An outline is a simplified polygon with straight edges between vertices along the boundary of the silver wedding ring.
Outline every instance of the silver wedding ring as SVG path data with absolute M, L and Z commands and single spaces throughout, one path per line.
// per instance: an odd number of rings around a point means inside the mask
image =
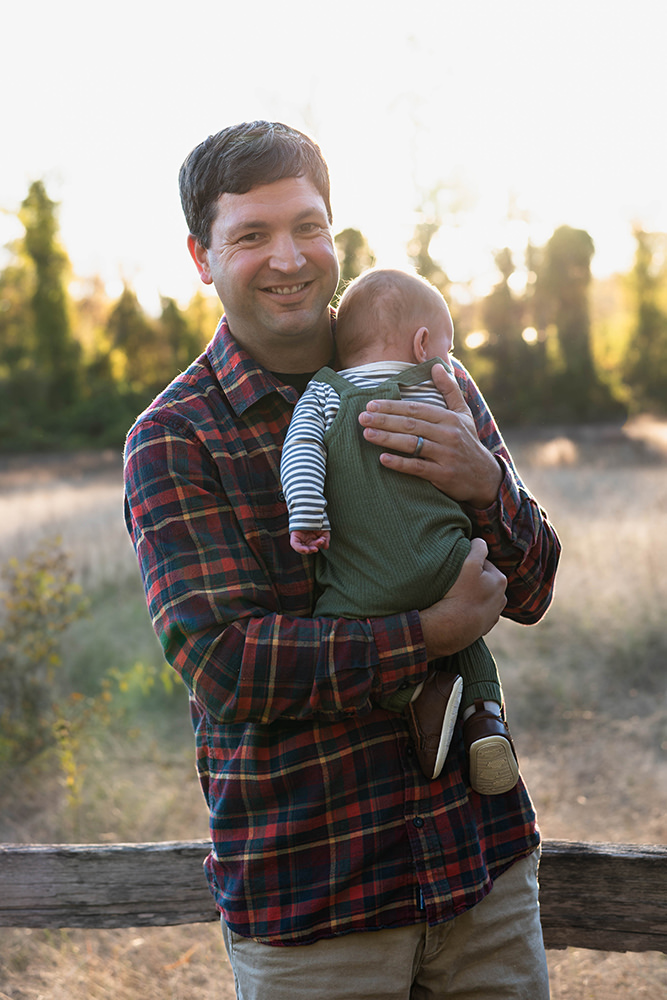
M 422 450 L 424 443 L 424 438 L 418 435 L 416 446 L 413 452 L 411 457 L 415 458 L 419 456 Z

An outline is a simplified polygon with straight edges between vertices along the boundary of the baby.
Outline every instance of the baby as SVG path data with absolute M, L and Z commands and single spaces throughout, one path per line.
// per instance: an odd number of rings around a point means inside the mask
M 296 407 L 284 444 L 280 474 L 288 507 L 291 545 L 300 554 L 317 553 L 316 576 L 320 595 L 313 612 L 317 616 L 363 619 L 430 607 L 451 588 L 470 549 L 471 523 L 460 505 L 423 479 L 391 472 L 378 462 L 377 449 L 364 440 L 358 417 L 371 399 L 415 399 L 447 408 L 430 375 L 433 364 L 445 364 L 453 342 L 453 324 L 444 298 L 428 281 L 399 270 L 375 269 L 365 273 L 348 286 L 338 308 L 336 332 L 337 369 L 323 368 L 313 377 Z M 421 685 L 406 684 L 379 705 L 388 710 L 405 712 L 420 764 L 427 778 L 436 778 L 444 766 L 460 705 L 463 710 L 463 735 L 469 758 L 471 787 L 481 794 L 501 794 L 513 788 L 518 778 L 518 766 L 509 730 L 501 714 L 502 690 L 495 662 L 482 638 L 446 661 L 447 670 L 432 669 Z M 415 455 L 419 455 L 423 441 L 419 438 Z

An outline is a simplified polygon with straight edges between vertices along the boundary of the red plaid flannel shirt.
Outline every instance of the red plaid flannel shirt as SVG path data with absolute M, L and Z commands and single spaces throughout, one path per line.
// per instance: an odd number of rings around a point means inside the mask
M 377 708 L 378 699 L 395 691 L 402 682 L 419 683 L 426 675 L 425 648 L 417 612 L 361 621 L 314 619 L 312 563 L 291 550 L 279 472 L 281 446 L 297 396 L 239 349 L 223 320 L 207 351 L 151 404 L 130 430 L 126 448 L 126 520 L 139 560 L 151 617 L 166 656 L 189 687 L 201 784 L 209 806 L 212 849 L 205 868 L 217 904 L 233 931 L 273 945 L 305 943 L 344 932 L 447 920 L 471 907 L 489 891 L 494 878 L 540 842 L 533 807 L 522 782 L 506 796 L 481 797 L 467 787 L 460 727 L 441 778 L 427 782 L 418 767 L 402 716 Z M 505 474 L 497 504 L 485 511 L 469 511 L 476 533 L 487 540 L 492 560 L 509 578 L 507 616 L 524 624 L 538 620 L 550 602 L 560 546 L 545 514 L 519 481 L 492 417 L 466 370 L 455 362 L 457 379 L 476 419 L 480 440 L 500 458 Z

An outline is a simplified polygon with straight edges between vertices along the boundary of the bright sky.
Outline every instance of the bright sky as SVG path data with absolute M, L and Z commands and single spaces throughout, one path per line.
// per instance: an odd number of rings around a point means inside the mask
M 285 121 L 315 136 L 331 167 L 335 231 L 351 225 L 364 231 L 381 264 L 406 265 L 405 245 L 414 227 L 415 211 L 433 188 L 442 187 L 443 237 L 432 249 L 453 279 L 496 280 L 491 253 L 502 246 L 545 241 L 560 223 L 588 229 L 597 246 L 593 269 L 599 275 L 631 266 L 633 219 L 650 229 L 667 230 L 667 61 L 665 54 L 667 8 L 662 0 L 421 0 L 409 3 L 294 0 L 285 6 L 264 0 L 199 0 L 192 4 L 170 0 L 115 0 L 107 5 L 80 0 L 37 0 L 5 6 L 0 39 L 1 145 L 0 210 L 15 212 L 33 179 L 44 178 L 51 197 L 60 203 L 61 236 L 79 277 L 101 274 L 111 295 L 118 294 L 123 277 L 134 285 L 146 307 L 154 309 L 159 293 L 187 301 L 199 284 L 187 251 L 177 186 L 178 168 L 191 147 L 230 123 L 261 118 Z M 21 232 L 10 215 L 0 214 L 0 245 Z M 507 221 L 509 203 L 514 205 L 514 222 Z

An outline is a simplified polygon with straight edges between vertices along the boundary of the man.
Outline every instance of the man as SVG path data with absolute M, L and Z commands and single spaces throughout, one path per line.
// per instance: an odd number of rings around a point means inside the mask
M 137 551 L 152 619 L 165 653 L 190 689 L 200 778 L 209 808 L 213 848 L 205 867 L 218 908 L 240 998 L 408 999 L 421 997 L 544 998 L 549 996 L 537 905 L 537 830 L 532 805 L 522 782 L 504 796 L 479 796 L 467 784 L 460 726 L 441 777 L 431 782 L 422 775 L 402 716 L 377 707 L 385 696 L 426 679 L 428 662 L 446 668 L 447 657 L 491 630 L 501 613 L 524 624 L 537 621 L 549 605 L 560 546 L 546 516 L 521 484 L 487 407 L 463 367 L 455 363 L 457 379 L 433 369 L 450 410 L 399 401 L 372 402 L 359 421 L 389 471 L 424 477 L 465 506 L 477 536 L 457 582 L 442 600 L 421 611 L 359 621 L 311 618 L 314 596 L 312 562 L 290 548 L 286 506 L 279 482 L 280 451 L 294 405 L 311 375 L 332 358 L 334 318 L 328 306 L 338 281 L 326 166 L 315 143 L 282 124 L 257 122 L 227 128 L 192 151 L 180 171 L 181 196 L 190 232 L 188 246 L 203 282 L 215 286 L 226 313 L 205 353 L 155 400 L 130 430 L 126 451 L 126 518 Z

